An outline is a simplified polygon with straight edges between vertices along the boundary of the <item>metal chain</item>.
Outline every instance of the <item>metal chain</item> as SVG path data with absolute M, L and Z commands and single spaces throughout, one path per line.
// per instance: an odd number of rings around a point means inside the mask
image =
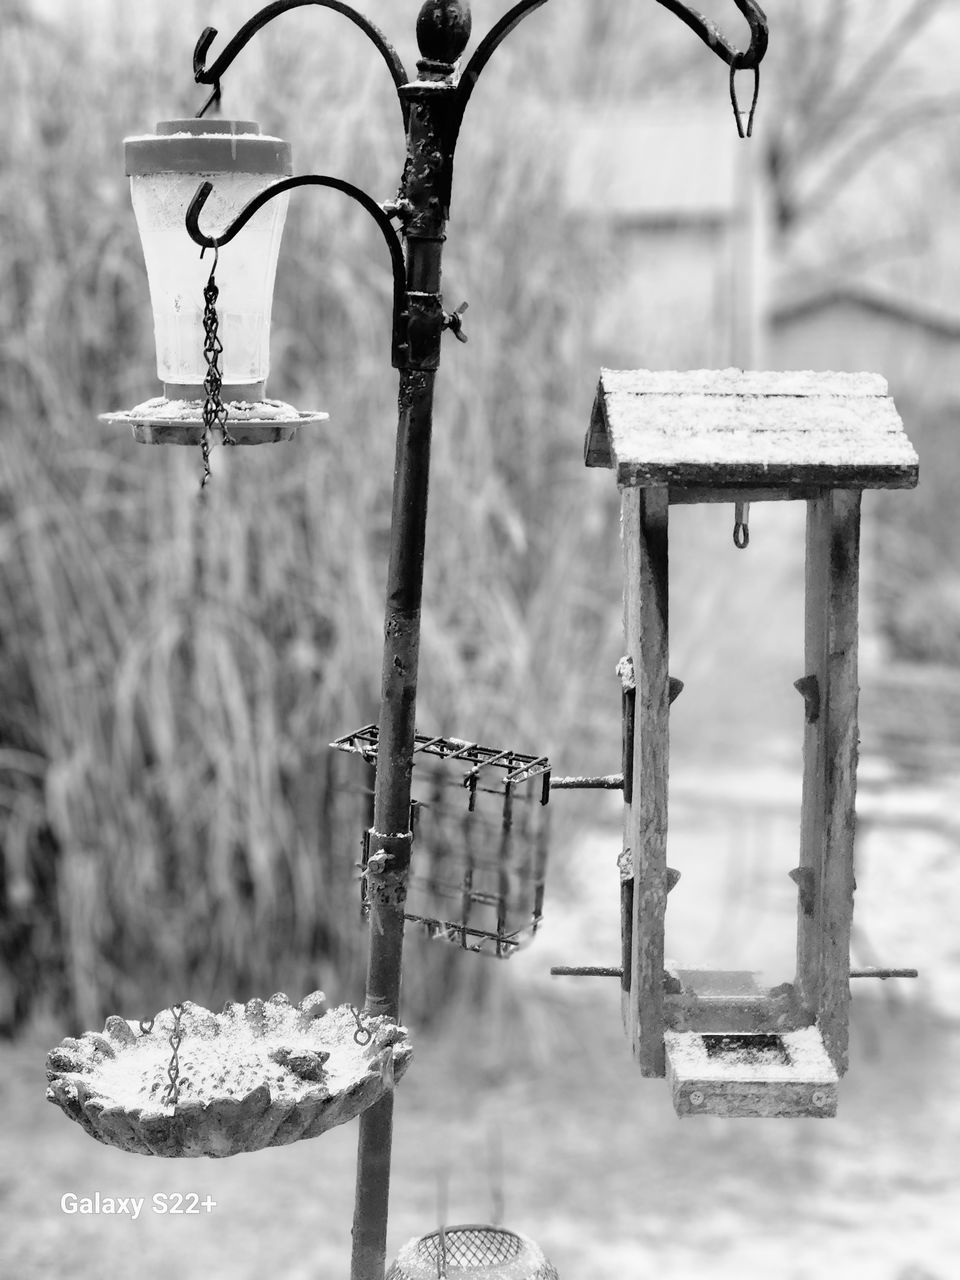
M 214 260 L 207 283 L 203 291 L 204 303 L 203 323 L 204 333 L 203 355 L 208 367 L 204 382 L 203 433 L 201 439 L 201 448 L 203 467 L 201 490 L 205 489 L 211 474 L 209 460 L 214 428 L 220 431 L 223 445 L 231 445 L 236 443 L 226 427 L 228 412 L 221 400 L 222 377 L 219 362 L 223 347 L 218 335 L 219 319 L 216 306 L 219 296 L 219 289 L 215 279 L 215 273 L 218 262 L 218 248 L 214 245 Z
M 172 1033 L 168 1038 L 172 1053 L 167 1072 L 169 1083 L 164 1092 L 164 1103 L 176 1106 L 179 1098 L 179 1060 L 178 1051 L 183 1038 L 182 1023 L 183 1005 L 178 1003 L 171 1006 L 174 1018 Z M 148 1035 L 152 1033 L 156 1018 L 138 1020 L 141 1034 Z
M 164 1103 L 176 1106 L 179 1098 L 179 1061 L 178 1052 L 182 1039 L 182 1019 L 183 1005 L 174 1003 L 172 1010 L 174 1017 L 173 1029 L 168 1041 L 172 1050 L 172 1055 L 167 1071 L 169 1083 L 165 1092 Z

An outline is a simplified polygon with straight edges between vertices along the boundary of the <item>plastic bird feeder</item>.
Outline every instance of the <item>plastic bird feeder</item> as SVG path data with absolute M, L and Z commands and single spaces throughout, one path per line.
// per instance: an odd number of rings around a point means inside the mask
M 124 139 L 125 164 L 148 277 L 156 343 L 157 372 L 164 394 L 126 412 L 101 415 L 105 421 L 130 423 L 136 439 L 145 443 L 196 443 L 201 437 L 207 363 L 204 356 L 204 291 L 215 259 L 212 253 L 202 256 L 185 229 L 186 212 L 201 181 L 214 184 L 204 216 L 213 237 L 226 228 L 249 202 L 292 172 L 290 143 L 262 133 L 254 121 L 185 119 L 159 122 L 155 133 Z M 301 414 L 290 405 L 265 399 L 269 364 L 272 300 L 279 252 L 289 197 L 283 192 L 256 212 L 239 236 L 216 258 L 218 335 L 222 350 L 220 397 L 228 412 L 230 435 L 236 443 L 251 444 L 290 438 L 301 423 L 325 418 L 326 414 Z

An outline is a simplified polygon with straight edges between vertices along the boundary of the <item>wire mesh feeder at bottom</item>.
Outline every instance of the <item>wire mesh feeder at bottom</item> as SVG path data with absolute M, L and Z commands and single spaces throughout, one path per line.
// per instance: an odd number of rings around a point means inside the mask
M 114 1015 L 107 1019 L 103 1032 L 65 1039 L 47 1055 L 48 1098 L 101 1143 L 136 1153 L 172 1157 L 222 1157 L 313 1137 L 351 1119 L 379 1101 L 406 1069 L 412 1053 L 405 1028 L 383 1018 L 360 1016 L 349 1004 L 328 1010 L 324 994 L 317 991 L 294 1006 L 283 993 L 242 1003 L 228 1002 L 219 1016 L 191 1002 L 162 1011 L 153 1020 L 136 1023 Z
M 536 1243 L 521 1235 L 499 1227 L 472 1225 L 460 1225 L 413 1239 L 403 1246 L 387 1274 L 386 1280 L 436 1280 L 440 1277 L 471 1277 L 475 1280 L 558 1280 L 558 1274 Z

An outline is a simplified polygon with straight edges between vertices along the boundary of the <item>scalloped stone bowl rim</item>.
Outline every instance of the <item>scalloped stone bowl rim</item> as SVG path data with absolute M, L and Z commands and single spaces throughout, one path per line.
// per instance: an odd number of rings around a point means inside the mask
M 91 1136 L 109 1146 L 141 1154 L 174 1157 L 208 1156 L 218 1158 L 313 1137 L 350 1120 L 380 1100 L 403 1074 L 413 1053 L 406 1028 L 384 1018 L 363 1016 L 363 1028 L 373 1033 L 367 1045 L 352 1039 L 357 1024 L 350 1004 L 328 1008 L 322 992 L 313 992 L 296 1005 L 280 993 L 266 1001 L 255 998 L 243 1004 L 229 1000 L 220 1015 L 187 1001 L 182 1005 L 187 1017 L 213 1041 L 211 1022 L 236 1031 L 242 1017 L 249 1026 L 251 1039 L 277 1043 L 316 1026 L 315 1052 L 345 1050 L 356 1057 L 356 1068 L 344 1079 L 344 1054 L 338 1052 L 339 1087 L 332 1091 L 324 1072 L 318 1081 L 297 1077 L 294 1085 L 275 1095 L 263 1081 L 241 1096 L 190 1099 L 170 1109 L 151 1103 L 138 1108 L 111 1098 L 97 1088 L 97 1067 L 139 1044 L 143 1036 L 138 1023 L 113 1016 L 107 1019 L 102 1033 L 88 1031 L 78 1040 L 67 1037 L 47 1055 L 48 1097 Z M 164 1009 L 153 1020 L 172 1021 L 172 1010 Z

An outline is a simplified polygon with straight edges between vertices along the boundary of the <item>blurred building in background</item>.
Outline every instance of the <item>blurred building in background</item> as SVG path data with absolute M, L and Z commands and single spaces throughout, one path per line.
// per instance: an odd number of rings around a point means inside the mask
M 887 378 L 893 391 L 918 389 L 925 397 L 941 402 L 960 401 L 960 292 L 954 311 L 924 297 L 868 279 L 801 281 L 788 282 L 778 291 L 769 314 L 772 360 L 783 367 L 807 367 L 818 370 L 835 369 L 854 371 L 875 368 Z
M 618 264 L 618 284 L 605 295 L 598 321 L 597 344 L 611 364 L 656 368 L 759 367 L 763 361 L 769 243 L 765 188 L 758 168 L 763 153 L 738 137 L 731 115 L 713 99 L 708 102 L 595 110 L 580 114 L 573 132 L 566 175 L 566 204 L 576 216 L 605 223 Z

